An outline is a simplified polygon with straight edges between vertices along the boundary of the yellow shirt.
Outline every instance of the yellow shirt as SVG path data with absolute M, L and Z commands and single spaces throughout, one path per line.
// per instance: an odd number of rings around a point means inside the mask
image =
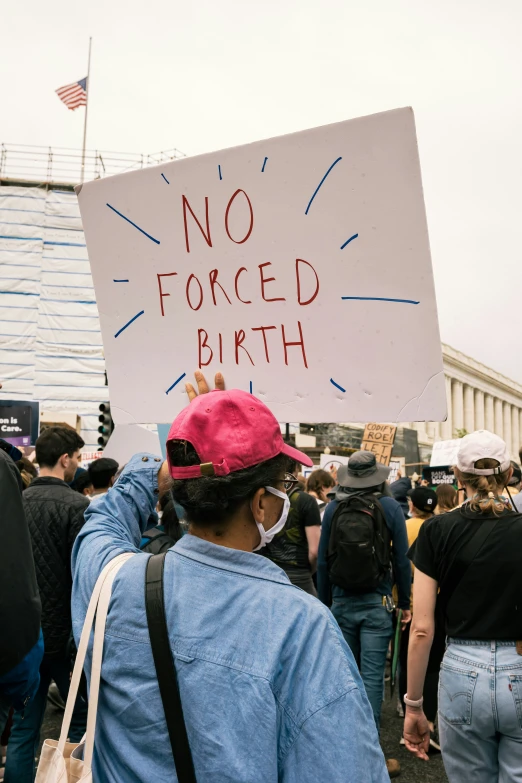
M 417 538 L 421 527 L 426 520 L 416 517 L 411 517 L 406 520 L 406 525 L 409 547 L 411 547 Z M 410 600 L 410 610 L 413 610 L 413 582 L 414 566 L 412 562 L 411 566 L 412 568 L 412 584 Z
M 408 540 L 409 548 L 415 542 L 417 538 L 421 527 L 425 520 L 417 517 L 411 517 L 406 520 L 406 524 Z

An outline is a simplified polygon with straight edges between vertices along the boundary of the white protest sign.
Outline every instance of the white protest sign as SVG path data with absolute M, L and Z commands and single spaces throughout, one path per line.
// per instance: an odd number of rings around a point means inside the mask
M 116 423 L 170 422 L 187 403 L 183 383 L 200 367 L 210 380 L 217 371 L 223 372 L 227 385 L 250 391 L 269 406 L 280 422 L 312 422 L 444 420 L 446 413 L 446 398 L 434 287 L 413 114 L 408 107 L 90 182 L 77 189 L 100 316 L 113 416 Z M 404 343 L 397 335 L 408 335 L 408 361 L 404 360 Z
M 449 440 L 438 441 L 434 443 L 430 463 L 430 467 L 447 466 L 452 466 L 456 464 L 458 451 L 461 444 L 461 439 L 453 439 Z
M 388 483 L 392 483 L 397 480 L 399 471 L 403 477 L 406 475 L 405 470 L 405 457 L 396 457 L 391 459 L 388 466 L 390 469 L 390 473 L 388 479 Z
M 95 461 L 107 455 L 105 455 L 103 451 L 98 451 L 94 452 L 90 451 L 84 451 L 81 455 L 81 460 L 80 467 L 86 469 Z
M 320 454 L 320 468 L 332 474 L 336 475 L 338 468 L 342 465 L 348 465 L 349 456 L 339 455 L 332 455 Z
M 161 455 L 162 452 L 158 434 L 138 425 L 116 425 L 103 452 L 103 456 L 115 459 L 122 468 L 135 454 L 142 452 L 147 452 L 156 455 Z

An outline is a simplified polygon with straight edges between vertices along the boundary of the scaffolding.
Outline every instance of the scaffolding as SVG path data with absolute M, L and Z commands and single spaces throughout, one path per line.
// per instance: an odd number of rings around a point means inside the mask
M 70 188 L 82 180 L 82 152 L 76 149 L 9 144 L 0 143 L 0 183 L 48 186 L 66 186 Z M 184 153 L 174 148 L 169 150 L 146 155 L 129 153 L 107 152 L 96 150 L 85 150 L 85 167 L 84 182 L 178 159 L 185 157 Z

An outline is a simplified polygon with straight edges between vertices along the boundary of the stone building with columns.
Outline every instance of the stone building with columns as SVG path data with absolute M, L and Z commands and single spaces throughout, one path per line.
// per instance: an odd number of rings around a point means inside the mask
M 429 446 L 438 440 L 445 440 L 457 437 L 456 432 L 464 429 L 470 432 L 484 428 L 494 432 L 504 439 L 514 459 L 519 460 L 519 449 L 522 445 L 522 385 L 514 381 L 447 345 L 442 344 L 448 406 L 448 417 L 445 423 L 416 423 L 406 424 L 417 430 L 419 443 L 421 446 Z

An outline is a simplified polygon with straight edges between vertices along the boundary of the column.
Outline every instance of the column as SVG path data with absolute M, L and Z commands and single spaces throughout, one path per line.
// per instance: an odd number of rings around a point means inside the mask
M 470 433 L 475 431 L 475 422 L 474 399 L 474 388 L 466 384 L 464 387 L 463 405 L 464 409 L 464 428 Z
M 503 407 L 503 438 L 507 446 L 509 453 L 511 453 L 512 447 L 512 433 L 511 408 L 511 404 L 504 402 Z
M 442 439 L 447 440 L 452 439 L 453 435 L 452 412 L 452 379 L 446 375 L 445 377 L 447 408 L 447 420 L 441 424 Z
M 492 396 L 486 393 L 485 398 L 485 427 L 489 432 L 494 432 L 495 428 L 494 409 L 494 400 Z
M 485 428 L 485 406 L 484 393 L 480 390 L 475 390 L 475 429 L 480 430 Z
M 501 437 L 503 437 L 503 404 L 501 400 L 495 397 L 494 404 L 494 432 Z
M 519 450 L 521 445 L 520 440 L 520 413 L 519 409 L 515 406 L 513 406 L 512 411 L 512 451 L 513 457 L 517 462 L 519 459 Z
M 440 424 L 437 422 L 428 422 L 427 425 L 427 434 L 431 441 L 435 441 L 441 439 L 440 432 Z
M 455 437 L 456 431 L 462 429 L 464 426 L 464 408 L 463 387 L 463 383 L 454 379 L 452 382 L 452 398 L 453 432 L 452 437 Z
M 428 442 L 428 437 L 425 422 L 416 422 L 414 425 L 415 429 L 417 430 L 419 443 L 420 442 L 424 443 Z

